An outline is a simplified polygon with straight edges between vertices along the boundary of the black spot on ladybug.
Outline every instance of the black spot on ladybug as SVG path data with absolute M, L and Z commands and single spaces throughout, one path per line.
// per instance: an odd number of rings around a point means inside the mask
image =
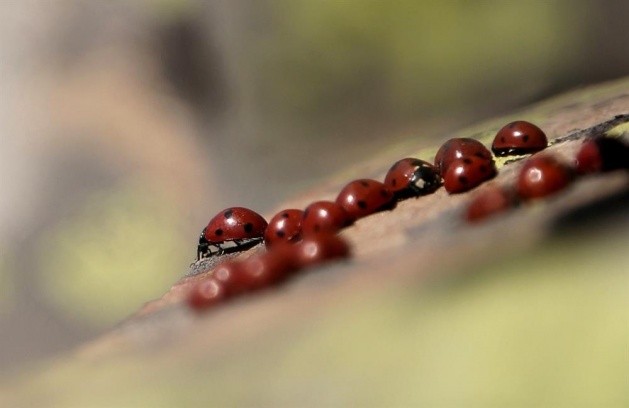
M 215 231 L 215 235 L 217 236 L 221 236 L 223 234 L 223 230 L 219 228 L 220 229 L 216 229 Z
M 481 152 L 478 152 L 474 153 L 474 156 L 485 159 L 487 157 Z
M 501 135 L 500 140 L 502 143 L 505 143 L 505 138 L 506 137 L 502 136 Z M 512 125 L 509 126 L 512 127 Z
M 463 161 L 464 163 L 469 165 L 470 164 L 472 163 L 472 160 L 468 158 L 464 158 Z
M 285 212 L 285 214 L 284 212 L 281 216 L 284 218 L 288 218 L 289 216 L 289 214 Z
M 395 187 L 397 184 L 397 180 L 395 179 L 394 178 L 391 182 L 391 184 Z
M 233 211 L 231 209 L 224 212 L 224 217 L 228 219 L 232 218 L 233 214 Z
M 245 232 L 250 233 L 253 231 L 253 224 L 249 223 L 245 223 L 247 224 L 244 224 L 244 228 Z
M 369 187 L 369 183 L 366 181 L 363 180 L 359 183 L 364 187 Z
M 285 236 L 285 232 L 280 230 L 281 231 L 277 231 L 276 233 L 277 237 L 282 238 L 286 237 Z
M 367 203 L 365 201 L 361 200 L 359 200 L 358 202 L 357 200 L 357 205 L 362 209 L 366 209 L 367 207 Z
M 529 138 L 529 135 L 526 134 L 522 136 L 522 139 L 525 143 L 528 142 Z
M 459 176 L 459 178 L 458 179 L 461 184 L 466 185 L 467 185 L 469 181 L 468 181 L 467 177 L 463 176 Z

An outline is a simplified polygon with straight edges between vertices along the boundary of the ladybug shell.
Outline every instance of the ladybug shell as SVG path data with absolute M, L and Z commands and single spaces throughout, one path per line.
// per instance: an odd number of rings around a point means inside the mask
M 225 241 L 252 238 L 258 238 L 262 237 L 267 226 L 266 220 L 259 214 L 249 209 L 241 207 L 232 207 L 224 210 L 211 219 L 206 228 L 203 235 L 208 242 L 213 243 L 219 243 Z
M 304 240 L 298 243 L 293 246 L 295 250 L 297 262 L 300 267 L 307 267 L 319 264 L 329 260 L 349 257 L 351 252 L 350 247 L 346 240 L 338 235 L 329 233 L 320 233 L 322 234 L 311 235 L 304 238 Z
M 218 282 L 222 286 L 224 291 L 229 296 L 239 295 L 247 290 L 247 286 L 241 282 L 244 271 L 243 262 L 236 260 L 229 260 L 222 263 L 217 266 L 212 273 L 212 278 Z
M 226 299 L 227 295 L 222 283 L 210 277 L 210 278 L 202 280 L 194 285 L 188 295 L 187 302 L 190 308 L 200 310 L 214 306 Z
M 547 196 L 557 192 L 563 189 L 569 185 L 573 178 L 572 170 L 568 167 L 550 155 L 540 155 L 532 157 L 525 162 L 518 176 L 517 185 L 517 191 L 520 197 L 527 199 L 532 198 L 539 198 Z
M 451 163 L 455 160 L 473 156 L 487 160 L 493 160 L 492 154 L 482 143 L 475 139 L 469 138 L 453 138 L 445 142 L 440 148 L 436 154 L 435 159 L 435 165 L 439 170 L 440 174 L 444 177 Z
M 602 156 L 599 148 L 595 140 L 587 140 L 581 147 L 576 156 L 575 165 L 576 171 L 580 174 L 594 173 L 602 171 L 603 165 Z
M 268 251 L 249 258 L 243 261 L 243 267 L 239 281 L 248 290 L 254 290 L 261 289 L 268 286 L 282 282 L 298 269 L 297 261 L 294 249 L 295 245 L 284 243 L 280 243 Z
M 382 183 L 378 181 L 369 179 L 358 179 L 347 184 L 341 191 L 335 200 L 346 212 L 353 220 L 364 217 L 386 207 L 393 200 L 393 193 Z
M 303 210 L 293 209 L 287 209 L 277 213 L 269 222 L 264 234 L 264 240 L 267 247 L 269 247 L 278 242 L 290 242 L 298 240 L 301 234 L 301 225 L 303 214 Z
M 576 156 L 575 165 L 577 172 L 582 174 L 611 171 L 624 168 L 629 168 L 629 147 L 625 142 L 620 139 L 607 137 L 597 137 L 585 141 L 582 145 Z
M 351 219 L 344 209 L 338 203 L 330 201 L 316 201 L 307 206 L 303 214 L 301 228 L 304 235 L 311 233 L 330 232 L 334 233 L 351 223 Z
M 430 163 L 416 158 L 406 158 L 398 161 L 390 168 L 386 175 L 384 183 L 398 198 L 403 198 L 428 194 L 434 192 L 441 184 L 441 177 L 437 168 Z
M 545 134 L 540 128 L 533 124 L 525 121 L 516 121 L 508 124 L 498 131 L 492 144 L 492 151 L 498 156 L 515 155 L 533 153 L 542 150 L 547 147 L 548 142 Z
M 513 191 L 504 189 L 496 186 L 488 186 L 473 197 L 472 201 L 468 205 L 465 212 L 465 218 L 468 222 L 472 223 L 483 220 L 494 215 L 505 211 L 515 206 L 517 202 L 515 195 Z
M 444 188 L 451 194 L 464 192 L 469 190 L 492 178 L 496 175 L 496 169 L 493 160 L 488 160 L 474 156 L 454 160 L 450 165 L 444 177 Z
M 221 284 L 228 296 L 234 296 L 266 287 L 279 282 L 287 278 L 297 267 L 296 260 L 293 249 L 288 250 L 289 244 L 281 244 L 270 251 L 255 255 L 243 261 L 228 261 L 218 266 L 213 272 L 213 278 Z

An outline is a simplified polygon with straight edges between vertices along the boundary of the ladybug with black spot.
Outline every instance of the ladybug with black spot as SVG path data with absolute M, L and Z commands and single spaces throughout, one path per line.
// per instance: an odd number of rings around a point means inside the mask
M 538 127 L 530 122 L 522 121 L 514 121 L 502 127 L 496 135 L 492 144 L 492 150 L 496 156 L 520 155 L 538 152 L 546 148 L 548 143 L 545 133 Z
M 302 235 L 308 235 L 314 233 L 319 233 L 326 232 L 335 233 L 352 223 L 352 219 L 342 206 L 337 203 L 332 201 L 323 200 L 314 202 L 307 206 L 303 213 L 301 224 Z
M 301 237 L 301 226 L 303 215 L 303 211 L 298 209 L 286 209 L 276 214 L 269 222 L 268 226 L 265 231 L 264 236 L 265 245 L 269 248 L 273 245 L 279 242 L 293 242 L 298 241 Z
M 488 161 L 492 161 L 493 159 L 491 152 L 480 142 L 478 140 L 470 138 L 452 138 L 447 141 L 440 147 L 435 156 L 434 163 L 444 179 L 448 169 L 453 161 L 467 157 L 473 156 Z
M 198 260 L 212 256 L 219 255 L 241 251 L 252 247 L 262 241 L 263 236 L 268 222 L 259 214 L 249 209 L 241 207 L 231 207 L 222 211 L 211 219 L 200 235 L 197 253 Z
M 386 209 L 390 209 L 393 198 L 393 194 L 384 183 L 370 179 L 358 179 L 347 184 L 338 195 L 335 202 L 344 209 L 352 222 L 358 219 L 379 211 Z
M 474 188 L 486 181 L 494 177 L 497 173 L 495 165 L 493 161 L 489 161 L 479 157 L 473 156 L 453 160 L 444 176 L 444 187 L 448 193 L 452 194 L 465 192 Z
M 389 170 L 386 175 L 384 183 L 395 196 L 398 200 L 411 197 L 416 197 L 432 193 L 440 187 L 442 183 L 442 179 L 437 167 L 425 161 L 414 158 L 405 158 L 396 162 Z

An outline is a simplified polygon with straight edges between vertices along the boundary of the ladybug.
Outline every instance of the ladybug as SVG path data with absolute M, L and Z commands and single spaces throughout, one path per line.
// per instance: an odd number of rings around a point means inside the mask
M 241 251 L 249 248 L 262 241 L 263 234 L 267 226 L 266 220 L 259 214 L 249 209 L 241 207 L 232 207 L 224 210 L 211 219 L 200 235 L 197 252 L 197 260 L 212 256 Z
M 624 168 L 625 169 L 629 168 L 629 146 L 620 139 L 608 137 L 597 137 L 595 138 L 586 140 L 582 145 L 577 154 L 575 162 L 575 166 L 577 173 L 582 174 L 611 171 Z
M 432 193 L 441 186 L 442 180 L 437 167 L 425 161 L 414 158 L 405 158 L 395 162 L 386 174 L 384 183 L 391 192 L 399 199 L 411 197 L 416 197 Z
M 294 255 L 294 250 L 287 249 L 293 245 L 284 244 L 284 246 L 280 244 L 270 251 L 255 255 L 243 261 L 227 261 L 218 266 L 213 272 L 212 278 L 221 284 L 228 296 L 234 296 L 266 287 L 279 282 L 288 277 L 291 273 L 297 269 L 296 257 Z
M 519 155 L 537 152 L 546 148 L 548 143 L 545 133 L 538 127 L 530 122 L 522 121 L 515 121 L 506 125 L 497 132 L 492 144 L 492 150 L 496 156 Z
M 298 269 L 298 265 L 294 245 L 282 243 L 275 246 L 271 250 L 247 259 L 243 263 L 243 267 L 239 281 L 248 291 L 260 289 L 279 283 L 285 280 L 294 272 Z
M 347 184 L 341 191 L 336 199 L 336 203 L 342 207 L 352 220 L 364 217 L 377 211 L 384 209 L 392 203 L 393 197 L 393 193 L 382 183 L 378 181 L 369 179 L 358 179 Z
M 212 278 L 218 282 L 227 296 L 233 296 L 238 295 L 246 291 L 247 289 L 246 285 L 241 282 L 244 273 L 243 262 L 236 260 L 228 260 L 218 265 L 212 272 Z
M 503 212 L 513 207 L 517 204 L 517 199 L 516 195 L 512 190 L 494 186 L 488 186 L 475 195 L 466 208 L 465 215 L 465 219 L 471 223 L 477 222 L 499 213 Z
M 435 165 L 439 170 L 440 174 L 444 177 L 450 165 L 454 160 L 466 157 L 474 156 L 489 161 L 494 160 L 491 153 L 480 141 L 470 138 L 454 138 L 448 140 L 440 147 L 435 156 Z
M 296 253 L 296 258 L 297 262 L 300 267 L 309 267 L 329 260 L 349 257 L 350 253 L 350 247 L 346 240 L 335 234 L 329 233 L 320 233 L 322 234 L 311 235 L 306 237 L 300 242 L 293 246 Z
M 351 218 L 343 208 L 338 203 L 330 201 L 318 201 L 312 203 L 304 210 L 301 227 L 304 235 L 311 233 L 328 232 L 334 233 L 342 228 L 351 224 Z
M 488 160 L 475 156 L 469 156 L 452 161 L 444 177 L 444 187 L 449 194 L 459 193 L 467 191 L 494 177 L 497 173 L 493 160 Z
M 187 298 L 187 302 L 190 308 L 198 310 L 205 309 L 220 303 L 227 298 L 227 295 L 224 286 L 214 278 L 210 277 L 211 278 L 204 279 L 194 285 L 188 294 Z
M 269 222 L 264 234 L 264 241 L 266 246 L 270 248 L 274 244 L 278 242 L 293 242 L 299 240 L 301 236 L 301 225 L 303 214 L 303 210 L 293 209 L 286 209 L 276 214 Z
M 546 154 L 532 157 L 525 162 L 518 175 L 517 184 L 517 191 L 520 197 L 525 199 L 545 197 L 561 190 L 570 184 L 573 178 L 572 170 L 552 156 Z

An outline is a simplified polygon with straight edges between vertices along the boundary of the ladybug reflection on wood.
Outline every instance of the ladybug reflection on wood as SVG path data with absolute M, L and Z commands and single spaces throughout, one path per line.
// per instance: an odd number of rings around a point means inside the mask
M 231 207 L 222 211 L 213 218 L 203 230 L 200 236 L 197 252 L 197 260 L 217 255 L 221 255 L 245 250 L 254 246 L 262 241 L 267 224 L 266 220 L 259 214 L 249 209 L 241 207 Z

